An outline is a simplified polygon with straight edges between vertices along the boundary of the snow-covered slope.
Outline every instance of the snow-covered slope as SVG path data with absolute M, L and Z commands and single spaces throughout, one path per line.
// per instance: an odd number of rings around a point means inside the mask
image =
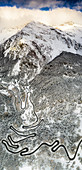
M 73 37 L 74 37 L 77 42 L 80 43 L 82 42 L 82 25 L 79 25 L 72 22 L 67 22 L 64 24 L 62 24 L 58 26 L 53 26 L 53 27 L 63 31 Z
M 77 32 L 73 34 L 72 32 L 71 34 L 49 26 L 39 23 L 32 22 L 27 25 L 19 32 L 15 35 L 10 38 L 0 46 L 4 49 L 3 50 L 4 57 L 10 59 L 8 60 L 16 61 L 15 65 L 13 67 L 11 72 L 10 70 L 10 73 L 12 76 L 17 75 L 21 72 L 25 70 L 24 76 L 26 80 L 27 78 L 27 72 L 28 74 L 28 80 L 30 76 L 31 78 L 35 75 L 40 72 L 41 68 L 47 63 L 48 63 L 61 53 L 62 53 L 62 51 L 72 52 L 73 53 L 82 55 L 82 48 L 81 37 L 79 37 L 78 35 L 79 39 L 77 39 Z

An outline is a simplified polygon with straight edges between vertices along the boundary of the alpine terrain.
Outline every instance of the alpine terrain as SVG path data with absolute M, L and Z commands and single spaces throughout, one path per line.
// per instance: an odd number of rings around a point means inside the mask
M 1 37 L 0 46 L 0 138 L 1 136 L 0 145 L 0 170 L 45 170 L 76 170 L 82 170 L 82 27 L 77 25 L 73 23 L 66 23 L 63 25 L 56 27 L 47 26 L 38 22 L 31 22 L 25 26 L 22 30 L 17 29 L 8 34 Z

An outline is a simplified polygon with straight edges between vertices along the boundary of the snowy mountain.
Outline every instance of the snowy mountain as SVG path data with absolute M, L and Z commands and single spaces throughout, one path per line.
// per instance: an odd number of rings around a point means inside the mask
M 27 25 L 20 31 L 5 41 L 0 45 L 0 128 L 1 146 L 0 144 L 1 154 L 0 161 L 1 169 L 10 169 L 14 170 L 14 168 L 19 169 L 22 164 L 26 170 L 29 164 L 33 170 L 46 169 L 63 169 L 67 170 L 82 168 L 82 154 L 81 150 L 82 138 L 82 45 L 81 36 L 82 30 L 80 26 L 71 25 L 67 23 L 63 26 L 56 28 L 39 23 L 32 22 Z M 4 33 L 4 39 L 8 37 Z
M 77 37 L 78 31 L 77 31 L 73 33 L 62 31 L 46 25 L 39 23 L 32 22 L 28 24 L 23 28 L 23 29 L 14 35 L 6 41 L 1 45 L 1 49 L 3 52 L 4 61 L 9 60 L 11 60 L 13 64 L 10 65 L 11 68 L 9 72 L 8 71 L 8 75 L 15 76 L 20 75 L 18 74 L 23 74 L 23 78 L 31 80 L 35 75 L 39 73 L 43 66 L 51 61 L 63 51 L 71 52 L 75 54 L 82 54 L 82 43 L 81 41 L 82 37 L 79 36 L 82 30 L 79 30 L 78 40 Z

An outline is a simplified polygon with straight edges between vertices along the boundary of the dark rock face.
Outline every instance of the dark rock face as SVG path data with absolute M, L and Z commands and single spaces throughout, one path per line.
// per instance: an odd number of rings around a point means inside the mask
M 82 57 L 78 55 L 76 55 L 69 53 L 63 52 L 63 53 L 51 62 L 44 67 L 40 74 L 36 76 L 36 77 L 31 83 L 31 88 L 33 88 L 33 95 L 32 93 L 33 102 L 35 106 L 35 110 L 37 113 L 40 109 L 42 114 L 43 111 L 44 116 L 42 115 L 46 121 L 53 122 L 54 129 L 54 133 L 52 136 L 56 137 L 59 130 L 62 139 L 63 134 L 65 138 L 65 139 L 69 141 L 72 145 L 72 142 L 76 141 L 77 136 L 79 140 L 80 136 L 73 132 L 78 128 L 79 130 L 79 123 L 76 124 L 76 122 L 78 115 L 78 109 L 76 109 L 77 105 L 79 106 L 77 107 L 81 107 L 82 99 Z M 79 112 L 79 117 L 81 116 L 81 112 Z M 40 112 L 38 116 L 42 116 L 40 114 Z M 68 141 L 63 141 L 66 142 Z
M 49 104 L 52 105 L 57 99 L 57 101 L 60 100 L 60 103 L 64 102 L 64 99 L 68 101 L 72 102 L 72 100 L 76 101 L 78 100 L 78 96 L 81 96 L 82 91 L 81 86 L 82 68 L 82 57 L 78 55 L 73 55 L 75 54 L 69 53 L 63 52 L 63 53 L 51 62 L 46 65 L 43 69 L 40 74 L 36 76 L 36 77 L 31 83 L 31 89 L 33 86 L 33 97 L 35 102 L 33 102 L 38 104 L 39 98 L 45 95 L 48 99 Z M 44 101 L 46 104 L 45 100 Z
M 56 58 L 45 66 L 44 66 L 42 70 L 30 83 L 29 87 L 30 93 L 30 98 L 28 95 L 27 108 L 21 108 L 20 95 L 23 102 L 25 99 L 25 89 L 28 84 L 25 84 L 20 81 L 21 77 L 3 76 L 1 77 L 0 92 L 0 133 L 1 141 L 5 139 L 9 142 L 7 138 L 7 134 L 11 135 L 14 140 L 22 139 L 22 137 L 17 135 L 15 132 L 8 128 L 12 125 L 18 130 L 20 130 L 20 127 L 23 123 L 24 127 L 27 123 L 22 120 L 21 115 L 25 115 L 25 109 L 27 112 L 27 118 L 31 122 L 28 124 L 33 124 L 33 128 L 25 129 L 22 128 L 23 134 L 27 134 L 36 133 L 36 136 L 22 141 L 18 143 L 20 148 L 24 148 L 24 147 L 28 146 L 30 153 L 37 148 L 42 142 L 46 142 L 50 144 L 55 140 L 59 140 L 59 143 L 63 145 L 67 148 L 70 157 L 74 156 L 79 142 L 82 138 L 82 127 L 81 129 L 82 123 L 82 56 L 73 54 L 71 53 L 63 52 Z M 0 170 L 4 170 L 4 168 L 7 170 L 18 170 L 20 166 L 21 161 L 21 165 L 27 163 L 32 166 L 33 170 L 38 169 L 38 170 L 42 169 L 59 170 L 63 170 L 82 169 L 81 144 L 76 157 L 72 162 L 68 162 L 69 159 L 63 147 L 58 149 L 55 153 L 51 152 L 51 148 L 44 145 L 34 154 L 29 155 L 31 156 L 20 157 L 19 154 L 13 154 L 8 151 L 1 142 L 0 148 L 1 155 L 0 156 L 0 162 L 1 168 Z M 10 91 L 8 86 L 10 86 L 9 82 L 13 82 L 14 86 Z M 17 151 L 11 148 L 10 146 L 10 150 Z M 4 66 L 1 66 L 2 71 Z M 17 79 L 18 84 L 15 83 Z M 29 114 L 29 109 L 31 111 Z M 38 125 L 39 121 L 41 123 Z M 34 55 L 33 50 L 32 53 Z

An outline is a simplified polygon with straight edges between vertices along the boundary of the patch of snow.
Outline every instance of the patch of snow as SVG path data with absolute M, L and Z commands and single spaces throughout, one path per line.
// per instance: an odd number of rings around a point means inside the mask
M 28 165 L 20 167 L 19 166 L 19 170 L 32 170 L 32 167 L 30 166 L 26 166 Z
M 28 162 L 25 162 L 20 168 L 19 166 L 19 170 L 39 170 L 39 168 L 37 167 L 31 166 L 26 163 Z
M 7 104 L 5 102 L 5 111 L 6 113 L 8 109 L 7 108 Z
M 7 90 L 0 90 L 0 94 L 1 93 L 5 95 L 9 96 L 9 94 Z
M 30 118 L 32 117 L 34 110 L 33 105 L 30 100 L 30 94 L 29 92 L 27 97 L 28 103 L 24 111 L 25 112 L 21 115 L 21 119 L 25 122 L 24 123 L 28 125 L 30 122 Z M 27 103 L 26 99 L 25 101 L 23 104 L 24 108 L 26 104 L 24 103 L 26 102 Z M 29 118 L 28 119 L 28 117 L 29 117 Z
M 77 103 L 76 108 L 73 112 L 77 114 L 79 114 L 80 113 L 82 108 L 82 104 L 78 104 Z
M 11 82 L 8 87 L 8 90 L 12 90 L 14 88 L 14 84 Z
M 73 79 L 76 77 L 72 76 L 66 75 L 64 73 L 63 78 L 68 79 L 66 78 L 71 79 L 69 78 Z
M 64 65 L 65 68 L 73 69 L 73 67 L 69 65 L 65 64 Z
M 21 104 L 22 104 L 21 108 L 24 109 L 25 107 L 25 101 L 22 101 Z
M 12 71 L 12 76 L 14 76 L 18 75 L 18 74 L 20 71 L 20 65 L 21 61 L 19 59 L 18 61 L 14 67 Z
M 23 40 L 22 38 L 20 41 L 21 44 L 24 44 L 25 42 L 24 38 Z

